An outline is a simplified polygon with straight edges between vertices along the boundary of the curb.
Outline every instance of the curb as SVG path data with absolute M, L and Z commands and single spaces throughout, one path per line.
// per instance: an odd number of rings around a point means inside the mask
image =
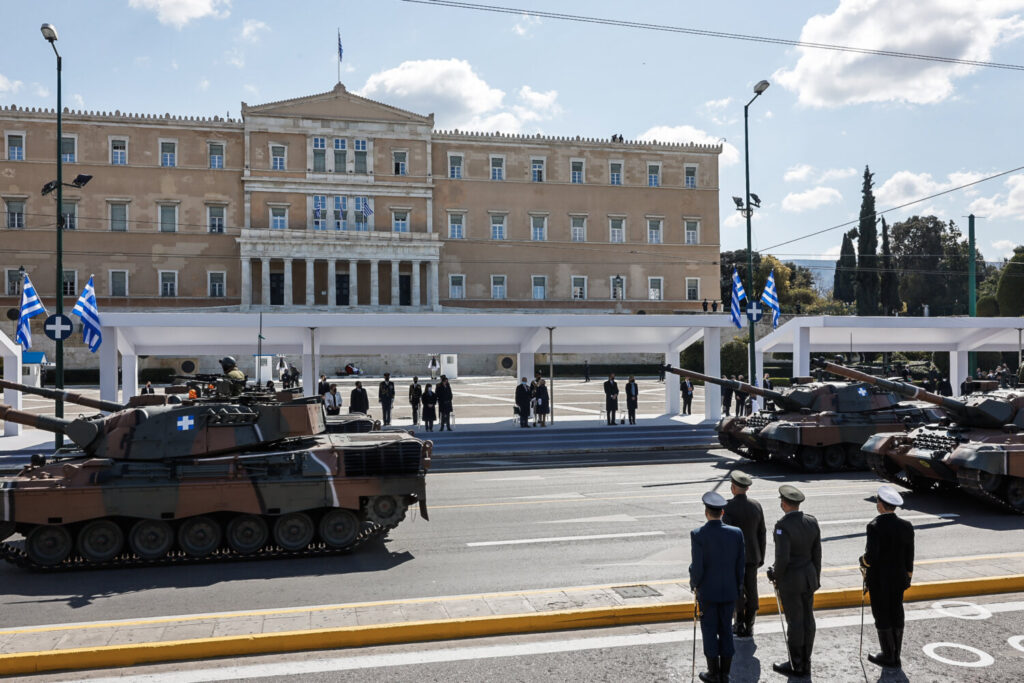
M 49 671 L 128 667 L 143 664 L 224 657 L 370 646 L 627 625 L 692 620 L 695 613 L 694 601 L 642 606 L 625 606 L 399 623 L 172 641 L 33 652 L 0 655 L 0 675 L 28 674 Z M 1024 591 L 1023 574 L 924 583 L 912 586 L 905 594 L 905 601 L 919 601 L 943 598 Z M 860 606 L 863 594 L 859 588 L 818 591 L 813 604 L 818 610 Z M 777 613 L 775 595 L 760 596 L 760 612 Z
M 631 446 L 583 449 L 566 449 L 560 448 L 548 450 L 535 449 L 531 450 L 509 451 L 504 450 L 496 451 L 486 451 L 446 453 L 442 450 L 433 452 L 432 457 L 439 459 L 478 458 L 491 457 L 520 457 L 536 455 L 576 455 L 621 453 L 683 451 L 706 450 L 713 448 L 721 448 L 717 442 L 708 442 L 703 444 L 640 446 Z

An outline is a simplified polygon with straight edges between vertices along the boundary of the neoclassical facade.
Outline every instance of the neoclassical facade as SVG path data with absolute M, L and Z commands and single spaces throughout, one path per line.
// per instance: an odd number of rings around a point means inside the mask
M 224 307 L 246 310 L 426 311 L 448 309 L 580 309 L 661 312 L 698 311 L 703 298 L 716 298 L 719 277 L 718 146 L 434 130 L 433 115 L 421 115 L 356 96 L 339 84 L 327 93 L 253 106 L 242 104 L 241 120 L 68 111 L 63 116 L 64 179 L 83 173 L 94 177 L 84 188 L 67 188 L 64 197 L 64 293 L 68 307 L 92 274 L 101 309 L 195 308 Z M 55 195 L 40 196 L 40 188 L 55 177 L 56 124 L 54 112 L 11 106 L 0 108 L 0 211 L 6 307 L 16 306 L 20 266 L 26 269 L 45 302 L 55 296 Z

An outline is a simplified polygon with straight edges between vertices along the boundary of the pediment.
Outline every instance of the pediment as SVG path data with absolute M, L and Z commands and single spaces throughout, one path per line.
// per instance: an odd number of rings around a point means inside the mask
M 350 92 L 339 82 L 331 91 L 324 93 L 252 106 L 242 103 L 242 114 L 275 117 L 348 120 L 355 121 L 382 121 L 433 126 L 433 115 L 424 116 L 361 97 Z

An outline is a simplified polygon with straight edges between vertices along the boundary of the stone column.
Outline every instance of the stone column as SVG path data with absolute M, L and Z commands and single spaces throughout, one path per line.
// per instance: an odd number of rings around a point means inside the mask
M 797 327 L 794 332 L 794 336 L 792 348 L 793 364 L 793 377 L 804 377 L 810 375 L 810 329 L 807 327 Z
M 4 350 L 3 377 L 5 381 L 18 383 L 23 382 L 22 372 L 21 351 L 18 347 L 13 345 L 9 341 L 0 345 L 0 350 Z M 2 394 L 4 404 L 16 410 L 22 410 L 22 393 L 13 389 L 5 389 Z M 5 419 L 3 436 L 20 436 L 23 431 L 23 426 Z
M 270 306 L 270 258 L 263 257 L 261 261 L 261 305 L 266 306 Z
M 953 397 L 961 397 L 960 385 L 967 377 L 971 375 L 971 369 L 968 364 L 968 351 L 949 351 L 949 379 L 953 392 Z
M 535 371 L 535 359 L 533 351 L 525 351 L 521 349 L 517 354 L 517 380 L 525 376 L 531 382 Z
M 100 358 L 100 400 L 118 402 L 118 332 L 116 327 L 102 327 L 101 332 L 104 342 L 100 346 L 99 352 Z
M 348 305 L 353 307 L 358 306 L 358 260 L 349 260 L 349 298 Z
M 705 327 L 704 332 L 704 373 L 710 376 L 721 377 L 721 360 L 720 356 L 721 344 L 721 328 L 715 327 Z M 705 420 L 717 420 L 721 414 L 721 387 L 715 384 L 706 383 L 704 386 Z
M 327 279 L 328 281 L 327 285 L 328 307 L 335 307 L 337 298 L 336 283 L 336 261 L 331 257 L 328 261 Z
M 138 395 L 138 355 L 122 354 L 121 361 L 122 393 L 121 398 L 122 402 L 126 402 L 131 397 Z
M 290 308 L 293 303 L 293 258 L 284 258 L 284 306 Z
M 419 308 L 421 304 L 420 277 L 421 261 L 412 261 L 411 301 L 413 307 Z
M 435 311 L 440 311 L 439 282 L 439 269 L 437 261 L 428 261 L 428 305 Z
M 665 372 L 665 400 L 664 404 L 665 412 L 670 415 L 679 415 L 681 408 L 680 377 L 672 373 Z M 680 347 L 670 346 L 664 357 L 664 363 L 673 367 L 678 367 L 680 355 Z
M 379 306 L 379 261 L 375 259 L 370 262 L 371 271 L 370 276 L 370 306 Z
M 400 261 L 396 260 L 391 260 L 391 306 L 398 306 L 400 302 L 400 292 L 399 279 Z
M 250 308 L 252 301 L 252 287 L 251 260 L 247 257 L 241 258 L 241 287 L 240 291 L 241 301 L 241 310 L 247 310 Z
M 308 257 L 305 261 L 306 268 L 305 277 L 306 281 L 305 286 L 305 306 L 310 307 L 315 306 L 315 260 Z

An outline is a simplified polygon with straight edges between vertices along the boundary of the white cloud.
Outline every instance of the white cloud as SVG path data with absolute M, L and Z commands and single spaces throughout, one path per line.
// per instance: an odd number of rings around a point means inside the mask
M 223 18 L 228 16 L 230 12 L 231 0 L 129 0 L 129 5 L 134 8 L 147 10 L 155 12 L 160 23 L 173 26 L 180 29 L 192 20 L 210 16 L 217 18 Z
M 526 13 L 524 13 L 514 25 L 512 31 L 519 36 L 525 36 L 529 33 L 531 28 L 542 23 L 540 18 Z
M 784 182 L 807 182 L 811 180 L 812 176 L 816 176 L 816 183 L 827 183 L 836 180 L 842 180 L 857 175 L 858 171 L 854 168 L 834 169 L 827 169 L 818 173 L 814 167 L 808 164 L 797 164 L 792 166 L 784 173 Z
M 42 98 L 46 98 L 50 96 L 50 90 L 45 86 L 39 83 L 32 83 L 32 91 L 35 96 Z
M 270 27 L 265 22 L 252 19 L 246 19 L 243 24 L 240 36 L 243 41 L 254 43 L 258 43 L 263 33 L 270 31 Z
M 1009 258 L 1013 256 L 1015 247 L 1022 243 L 1020 243 L 1009 240 L 998 240 L 991 243 L 991 245 L 996 251 L 998 256 L 1002 258 Z
M 0 97 L 10 94 L 17 94 L 23 86 L 23 82 L 15 80 L 16 81 L 11 81 L 2 74 L 0 74 Z
M 706 116 L 717 126 L 726 126 L 734 124 L 738 122 L 738 117 L 735 112 L 731 112 L 730 108 L 733 102 L 733 98 L 728 97 L 719 99 L 706 101 L 704 105 Z
M 243 68 L 245 65 L 245 57 L 243 52 L 239 48 L 234 48 L 225 52 L 225 59 L 227 63 L 238 68 Z
M 897 172 L 874 189 L 876 205 L 880 210 L 904 204 L 910 201 L 923 198 L 983 178 L 983 174 L 971 172 L 957 172 L 948 174 L 945 181 L 934 179 L 930 173 L 916 173 L 905 170 Z M 906 209 L 912 213 L 923 215 L 923 209 L 914 206 Z
M 1019 174 L 1011 176 L 1004 182 L 1008 190 L 1007 194 L 997 194 L 990 197 L 984 197 L 977 199 L 969 205 L 970 212 L 989 219 L 1008 218 L 1019 220 L 1024 219 L 1024 175 Z
M 790 193 L 782 200 L 782 210 L 797 213 L 816 209 L 826 205 L 842 201 L 842 195 L 838 190 L 828 187 L 818 186 L 801 193 Z
M 828 169 L 822 172 L 818 179 L 819 184 L 836 180 L 841 180 L 859 175 L 857 169 L 850 167 L 842 169 Z
M 707 101 L 704 103 L 706 108 L 710 110 L 716 109 L 720 110 L 729 107 L 733 100 L 731 97 L 728 97 L 720 99 Z
M 841 252 L 841 245 L 836 245 L 825 250 L 825 251 L 821 256 L 822 260 L 830 260 L 838 259 Z
M 199 83 L 197 87 L 200 91 L 207 91 L 210 86 L 210 81 L 204 77 Z
M 176 60 L 172 60 L 170 65 L 172 70 L 178 70 L 179 66 Z
M 763 113 L 763 118 L 768 119 L 772 119 L 774 115 L 772 111 L 770 110 L 765 110 Z
M 244 84 L 243 89 L 248 93 L 254 95 L 258 95 L 258 89 L 255 85 L 249 84 Z
M 814 170 L 813 166 L 806 164 L 799 164 L 792 166 L 784 173 L 784 182 L 803 182 L 808 180 Z
M 720 158 L 720 166 L 728 166 L 738 163 L 740 158 L 738 150 L 734 145 L 726 142 L 721 138 L 689 125 L 681 125 L 677 126 L 655 126 L 636 137 L 639 140 L 677 143 L 722 144 L 723 149 Z
M 800 36 L 800 41 L 855 46 L 872 49 L 933 55 L 980 61 L 990 61 L 994 47 L 1024 36 L 1024 18 L 1012 13 L 1024 8 L 1024 0 L 1007 0 L 983 2 L 956 2 L 952 0 L 916 0 L 912 2 L 893 2 L 889 0 L 841 0 L 833 13 L 813 16 L 805 23 Z M 954 95 L 954 82 L 976 71 L 978 67 L 808 48 L 797 48 L 800 57 L 794 67 L 777 70 L 772 78 L 782 86 L 797 93 L 799 104 L 816 107 L 829 107 L 876 102 L 938 103 Z
M 745 228 L 746 224 L 746 220 L 744 216 L 737 211 L 733 210 L 722 222 L 722 226 L 726 228 Z M 754 212 L 751 219 L 752 225 L 760 222 L 763 218 L 763 213 L 759 212 Z M 733 207 L 730 201 L 730 208 L 734 208 Z M 755 252 L 757 248 L 755 244 Z
M 71 96 L 72 101 L 75 107 L 81 110 L 85 108 L 85 104 L 84 99 L 82 95 L 76 93 Z

